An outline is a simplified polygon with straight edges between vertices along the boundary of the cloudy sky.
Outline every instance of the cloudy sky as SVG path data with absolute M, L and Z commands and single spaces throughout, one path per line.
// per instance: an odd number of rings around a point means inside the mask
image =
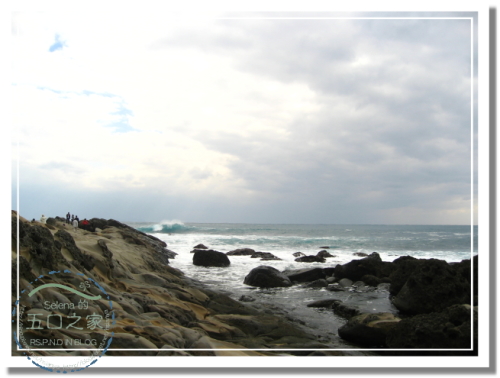
M 13 209 L 17 208 L 16 192 L 19 188 L 19 212 L 28 219 L 74 213 L 83 218 L 99 217 L 130 221 L 158 221 L 175 219 L 190 222 L 445 224 L 471 224 L 471 91 L 472 81 L 471 26 L 470 14 L 444 14 L 448 17 L 374 19 L 375 14 L 325 14 L 321 20 L 314 14 L 232 14 L 225 17 L 188 17 L 162 12 L 79 12 L 20 12 L 13 14 L 13 73 Z

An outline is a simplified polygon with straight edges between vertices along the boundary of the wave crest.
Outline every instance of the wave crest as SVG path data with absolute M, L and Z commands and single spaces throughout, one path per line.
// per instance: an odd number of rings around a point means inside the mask
M 138 229 L 143 232 L 148 233 L 179 233 L 188 231 L 192 229 L 192 227 L 185 225 L 182 221 L 176 220 L 165 220 L 159 223 L 149 226 L 138 227 Z

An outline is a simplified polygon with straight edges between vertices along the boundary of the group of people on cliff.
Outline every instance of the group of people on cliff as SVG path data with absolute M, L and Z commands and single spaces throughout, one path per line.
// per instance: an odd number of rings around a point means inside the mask
M 82 229 L 86 229 L 90 227 L 90 222 L 85 218 L 81 223 L 77 215 L 72 215 L 69 211 L 66 215 L 65 224 L 70 224 L 73 226 L 75 233 L 78 229 L 80 225 Z M 40 219 L 40 223 L 45 224 L 46 224 L 48 218 L 43 214 L 42 215 Z
M 70 214 L 70 212 L 69 211 L 66 215 L 66 224 L 70 224 L 74 227 L 74 231 L 77 231 L 79 224 L 83 229 L 87 229 L 90 225 L 89 221 L 85 218 L 81 223 L 77 215 Z

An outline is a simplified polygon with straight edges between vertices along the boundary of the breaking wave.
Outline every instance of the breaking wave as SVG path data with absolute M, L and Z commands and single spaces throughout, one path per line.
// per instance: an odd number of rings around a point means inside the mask
M 174 220 L 166 220 L 154 225 L 146 226 L 139 227 L 138 230 L 147 233 L 165 233 L 169 234 L 174 233 L 179 233 L 191 231 L 196 227 L 185 225 L 182 221 Z

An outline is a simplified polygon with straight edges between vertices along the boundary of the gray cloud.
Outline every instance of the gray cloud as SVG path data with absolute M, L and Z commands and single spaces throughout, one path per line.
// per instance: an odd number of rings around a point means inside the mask
M 356 206 L 362 204 L 375 208 L 419 207 L 438 206 L 454 198 L 467 198 L 470 193 L 470 24 L 468 20 L 256 20 L 245 21 L 226 20 L 217 25 L 223 32 L 198 38 L 195 33 L 174 35 L 175 44 L 194 47 L 202 43 L 205 50 L 230 55 L 239 70 L 288 82 L 304 83 L 318 94 L 322 109 L 314 114 L 305 114 L 288 125 L 289 135 L 278 140 L 266 135 L 256 135 L 251 139 L 242 139 L 228 133 L 200 134 L 197 138 L 208 147 L 238 157 L 230 168 L 253 190 L 285 197 L 298 203 L 315 203 L 316 207 L 328 201 Z M 306 193 L 316 199 L 306 201 L 302 198 Z M 231 43 L 220 35 L 232 35 Z

